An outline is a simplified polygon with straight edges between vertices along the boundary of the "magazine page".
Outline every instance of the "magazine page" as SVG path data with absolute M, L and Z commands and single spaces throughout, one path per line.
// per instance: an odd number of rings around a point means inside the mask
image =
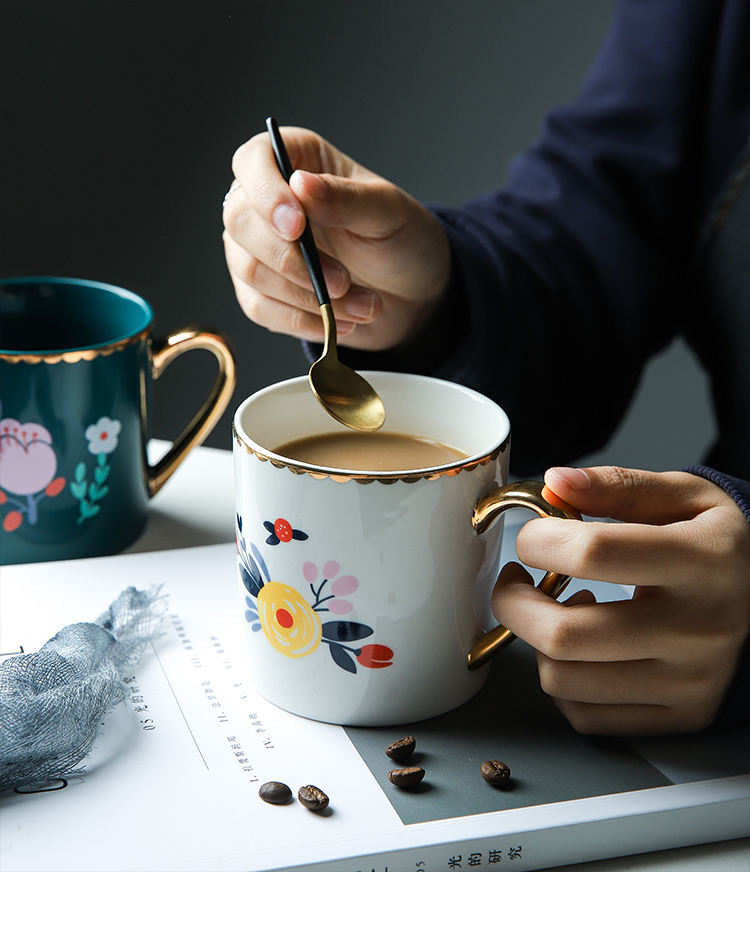
M 4 870 L 269 870 L 342 866 L 356 870 L 518 870 L 623 853 L 633 842 L 602 841 L 576 833 L 551 848 L 547 829 L 578 830 L 611 817 L 669 809 L 662 796 L 675 786 L 671 778 L 630 744 L 578 736 L 539 689 L 532 650 L 517 641 L 495 661 L 487 684 L 475 699 L 451 713 L 416 724 L 383 728 L 343 728 L 290 715 L 258 696 L 244 674 L 243 610 L 238 589 L 235 545 L 221 545 L 115 557 L 3 568 L 0 601 L 2 656 L 34 652 L 67 624 L 96 620 L 124 589 L 161 587 L 172 616 L 162 636 L 152 641 L 125 682 L 126 698 L 104 718 L 92 751 L 76 772 L 40 788 L 9 790 L 0 795 L 0 868 Z M 386 776 L 395 765 L 385 754 L 385 746 L 409 733 L 418 741 L 410 762 L 425 768 L 425 779 L 413 791 L 396 788 Z M 511 766 L 512 782 L 503 790 L 489 786 L 479 774 L 482 761 L 498 758 Z M 296 799 L 298 789 L 312 783 L 331 800 L 323 812 L 310 812 Z M 269 780 L 288 784 L 295 798 L 284 806 L 262 801 L 259 788 Z M 722 760 L 720 772 L 742 772 L 743 764 Z M 737 793 L 724 791 L 718 797 L 734 801 Z M 711 780 L 710 766 L 695 780 Z M 633 800 L 640 790 L 650 801 Z

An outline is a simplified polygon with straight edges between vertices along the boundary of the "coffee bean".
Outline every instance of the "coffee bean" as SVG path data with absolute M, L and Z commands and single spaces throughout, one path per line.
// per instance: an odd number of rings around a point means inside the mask
M 263 784 L 259 790 L 259 796 L 265 802 L 275 805 L 284 805 L 288 803 L 292 800 L 292 791 L 286 784 L 276 781 L 272 781 Z
M 481 768 L 481 774 L 484 780 L 494 787 L 504 788 L 508 785 L 510 778 L 510 770 L 507 765 L 500 761 L 496 760 L 489 760 L 482 763 Z
M 414 752 L 416 745 L 415 739 L 412 735 L 392 743 L 385 750 L 386 755 L 393 760 L 400 762 L 408 759 Z
M 322 811 L 329 805 L 329 797 L 318 788 L 312 785 L 307 785 L 300 788 L 298 792 L 298 798 L 301 804 L 312 811 Z
M 405 768 L 390 770 L 387 775 L 390 782 L 399 787 L 404 788 L 408 788 L 413 787 L 420 783 L 425 776 L 425 772 L 423 768 L 414 766 Z

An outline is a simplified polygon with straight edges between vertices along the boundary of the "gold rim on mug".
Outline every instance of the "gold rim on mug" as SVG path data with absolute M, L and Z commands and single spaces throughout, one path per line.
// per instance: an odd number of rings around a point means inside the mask
M 236 384 L 236 364 L 231 350 L 219 335 L 195 325 L 169 335 L 155 344 L 151 336 L 152 325 L 150 324 L 133 335 L 100 347 L 57 353 L 44 352 L 36 354 L 20 353 L 0 353 L 0 362 L 38 364 L 76 363 L 111 355 L 129 346 L 144 342 L 148 343 L 151 377 L 157 379 L 171 362 L 187 350 L 200 349 L 211 351 L 218 363 L 218 372 L 213 386 L 202 406 L 168 451 L 156 465 L 146 465 L 147 483 L 150 498 L 159 491 L 194 447 L 201 444 L 214 428 L 229 403 Z M 141 409 L 144 426 L 147 422 L 146 409 L 146 394 L 143 373 L 141 379 Z
M 268 462 L 277 469 L 287 469 L 297 475 L 306 474 L 317 480 L 330 479 L 339 483 L 353 481 L 359 484 L 369 484 L 376 482 L 383 484 L 393 484 L 398 482 L 413 483 L 424 479 L 429 481 L 436 480 L 444 476 L 455 476 L 464 471 L 472 471 L 479 467 L 497 459 L 501 453 L 505 451 L 510 441 L 509 435 L 490 453 L 458 464 L 452 463 L 444 466 L 406 472 L 367 472 L 328 468 L 323 468 L 309 464 L 285 459 L 279 456 L 271 456 L 255 449 L 240 437 L 233 423 L 232 429 L 234 437 L 246 452 L 253 455 L 261 462 Z
M 81 361 L 90 361 L 102 356 L 108 356 L 130 345 L 135 344 L 148 337 L 151 330 L 150 325 L 137 333 L 112 343 L 93 348 L 79 349 L 63 352 L 42 352 L 36 353 L 16 352 L 0 352 L 0 360 L 13 364 L 24 363 L 33 365 L 41 363 L 50 364 L 63 363 L 77 363 Z

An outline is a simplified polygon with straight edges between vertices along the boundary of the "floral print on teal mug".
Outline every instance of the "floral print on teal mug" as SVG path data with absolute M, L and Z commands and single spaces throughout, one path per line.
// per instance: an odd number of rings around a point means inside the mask
M 0 565 L 116 554 L 136 540 L 146 526 L 148 501 L 163 486 L 191 449 L 207 436 L 227 406 L 235 385 L 235 361 L 225 337 L 194 325 L 158 341 L 152 337 L 153 310 L 139 295 L 115 286 L 77 279 L 37 277 L 0 280 Z M 211 351 L 219 363 L 216 380 L 199 412 L 157 465 L 148 464 L 147 449 L 151 384 L 177 356 L 195 348 Z

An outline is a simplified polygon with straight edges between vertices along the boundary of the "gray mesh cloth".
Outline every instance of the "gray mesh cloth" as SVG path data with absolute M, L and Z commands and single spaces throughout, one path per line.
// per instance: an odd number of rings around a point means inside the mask
M 141 592 L 132 587 L 125 590 L 94 623 L 76 623 L 63 628 L 37 652 L 10 656 L 0 664 L 0 791 L 60 779 L 77 772 L 75 768 L 89 752 L 99 731 L 102 718 L 125 697 L 124 676 L 136 666 L 147 643 L 162 634 L 170 617 L 160 587 Z

